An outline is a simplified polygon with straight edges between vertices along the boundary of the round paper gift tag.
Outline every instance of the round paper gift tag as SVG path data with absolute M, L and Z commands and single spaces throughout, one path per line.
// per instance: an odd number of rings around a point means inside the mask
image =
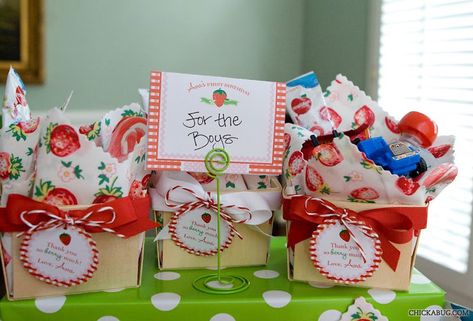
M 214 255 L 218 252 L 217 222 L 217 213 L 211 210 L 204 208 L 199 208 L 185 213 L 173 216 L 169 225 L 169 232 L 172 240 L 180 247 L 192 254 L 206 256 Z M 221 218 L 220 221 L 220 229 L 221 251 L 225 249 L 231 244 L 234 234 L 232 227 L 229 222 Z
M 310 257 L 314 264 L 321 274 L 329 279 L 337 282 L 349 284 L 363 281 L 374 273 L 379 267 L 382 252 L 378 236 L 372 229 L 365 225 L 360 226 L 352 224 L 348 224 L 353 235 L 337 220 L 327 220 L 319 225 L 312 235 L 310 243 Z M 364 260 L 360 247 L 364 252 L 366 261 Z M 363 233 L 362 226 L 368 234 Z
M 21 244 L 20 253 L 20 258 L 24 266 L 30 274 L 44 282 L 58 286 L 63 286 L 67 287 L 80 284 L 86 282 L 93 274 L 97 268 L 98 262 L 98 253 L 95 242 L 91 237 L 89 233 L 78 227 L 68 225 L 67 229 L 63 227 L 57 227 L 49 229 L 42 229 L 26 233 Z

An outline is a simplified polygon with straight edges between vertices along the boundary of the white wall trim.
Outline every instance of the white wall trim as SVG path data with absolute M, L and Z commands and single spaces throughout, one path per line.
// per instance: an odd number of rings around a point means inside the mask
M 67 111 L 66 114 L 67 118 L 75 125 L 80 125 L 89 124 L 96 121 L 101 119 L 108 111 L 109 110 L 90 110 L 84 111 L 86 110 L 82 111 Z M 47 111 L 43 112 L 39 112 L 38 115 L 42 118 L 43 118 L 47 115 Z

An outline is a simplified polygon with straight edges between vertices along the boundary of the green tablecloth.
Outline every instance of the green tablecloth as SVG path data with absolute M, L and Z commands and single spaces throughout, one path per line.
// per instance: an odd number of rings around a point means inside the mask
M 159 272 L 156 265 L 155 246 L 151 239 L 147 240 L 142 285 L 139 289 L 116 290 L 115 292 L 105 292 L 10 302 L 4 297 L 0 302 L 0 319 L 4 321 L 45 320 L 92 321 L 111 321 L 170 320 L 217 321 L 246 320 L 323 321 L 335 321 L 340 314 L 344 312 L 356 297 L 363 296 L 386 316 L 391 320 L 419 320 L 419 317 L 408 317 L 408 309 L 437 309 L 444 305 L 444 292 L 416 270 L 409 292 L 342 287 L 319 288 L 303 282 L 291 282 L 287 281 L 285 242 L 285 238 L 273 238 L 270 262 L 266 267 L 236 268 L 222 270 L 224 275 L 226 271 L 244 276 L 250 280 L 251 285 L 245 292 L 229 295 L 212 295 L 199 292 L 192 287 L 192 281 L 204 274 L 209 274 L 209 270 L 176 271 Z

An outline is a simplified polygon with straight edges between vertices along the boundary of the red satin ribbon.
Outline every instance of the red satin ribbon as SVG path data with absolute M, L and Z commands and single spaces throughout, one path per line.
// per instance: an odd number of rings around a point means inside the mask
M 290 229 L 288 232 L 288 238 L 287 247 L 293 247 L 298 243 L 311 237 L 312 233 L 319 223 L 320 225 L 326 219 L 316 215 L 308 215 L 306 211 L 323 214 L 333 213 L 333 209 L 340 215 L 345 209 L 348 213 L 365 222 L 369 226 L 378 234 L 383 252 L 382 257 L 385 262 L 395 271 L 400 257 L 400 251 L 391 243 L 404 244 L 410 241 L 414 235 L 418 235 L 420 229 L 425 228 L 427 223 L 427 207 L 390 207 L 367 210 L 358 212 L 348 209 L 340 208 L 333 204 L 324 200 L 332 209 L 327 208 L 319 199 L 301 195 L 297 195 L 290 198 L 285 198 L 283 204 L 283 218 L 291 222 Z
M 149 219 L 150 203 L 150 197 L 135 199 L 128 197 L 120 198 L 106 203 L 98 204 L 82 209 L 65 210 L 49 204 L 36 201 L 30 198 L 16 194 L 10 194 L 8 200 L 6 208 L 0 208 L 0 232 L 22 232 L 31 229 L 21 218 L 22 213 L 30 212 L 36 210 L 47 212 L 59 217 L 65 218 L 67 216 L 73 219 L 80 219 L 92 211 L 94 213 L 89 217 L 95 221 L 104 221 L 99 227 L 90 226 L 85 224 L 80 226 L 88 232 L 93 233 L 103 232 L 103 228 L 110 229 L 127 238 L 150 229 L 160 226 L 159 224 Z M 38 225 L 42 223 L 47 223 L 51 218 L 43 214 L 28 213 L 28 222 L 34 225 Z M 111 220 L 111 211 L 98 211 L 106 207 L 112 208 L 115 214 L 113 220 Z

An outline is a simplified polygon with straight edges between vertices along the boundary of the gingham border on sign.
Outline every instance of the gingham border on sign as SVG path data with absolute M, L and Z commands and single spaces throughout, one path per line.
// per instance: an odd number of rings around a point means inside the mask
M 186 211 L 184 212 L 176 212 L 172 217 L 169 224 L 169 233 L 171 238 L 177 246 L 183 249 L 189 253 L 194 255 L 201 256 L 211 256 L 216 255 L 218 251 L 217 249 L 209 251 L 201 251 L 189 248 L 184 243 L 179 236 L 176 231 L 176 225 L 178 222 L 180 216 L 192 213 Z M 221 244 L 220 252 L 222 252 L 230 246 L 233 240 L 235 234 L 234 229 L 231 222 L 229 222 L 220 218 L 222 224 L 228 224 L 228 228 L 229 232 L 228 238 L 223 242 Z M 217 213 L 214 214 L 218 215 Z
M 38 272 L 36 268 L 32 266 L 29 257 L 29 244 L 32 234 L 43 231 L 45 229 L 40 229 L 30 232 L 26 232 L 21 243 L 20 250 L 20 259 L 22 262 L 25 269 L 32 275 L 42 281 L 56 286 L 71 287 L 71 286 L 83 284 L 93 277 L 93 274 L 97 269 L 99 262 L 99 254 L 96 246 L 96 242 L 94 241 L 89 233 L 78 227 L 73 226 L 69 226 L 66 228 L 77 230 L 77 232 L 86 238 L 93 254 L 92 261 L 86 272 L 77 278 L 65 281 L 56 279 Z
M 333 219 L 327 219 L 323 223 L 318 225 L 316 229 L 313 231 L 312 236 L 310 240 L 310 245 L 309 252 L 311 261 L 312 260 L 315 267 L 320 273 L 328 279 L 338 283 L 349 284 L 355 284 L 364 281 L 368 278 L 372 276 L 374 272 L 378 270 L 379 266 L 382 261 L 381 257 L 382 253 L 381 244 L 377 233 L 373 231 L 371 227 L 367 226 L 364 222 L 360 221 L 356 221 L 354 224 L 350 222 L 350 225 L 362 225 L 366 227 L 369 232 L 370 237 L 375 240 L 375 256 L 372 263 L 369 268 L 364 274 L 359 277 L 351 279 L 346 279 L 333 276 L 321 266 L 316 253 L 316 248 L 317 238 L 326 228 L 339 222 L 339 220 Z
M 147 161 L 147 170 L 171 170 L 178 171 L 183 170 L 183 164 L 192 165 L 195 161 L 160 159 L 158 157 L 158 142 L 162 86 L 162 81 L 163 73 L 158 71 L 152 71 L 150 79 L 149 106 L 148 128 Z M 286 94 L 286 87 L 285 83 L 275 83 L 274 118 L 273 139 L 272 144 L 273 148 L 271 162 L 269 163 L 241 163 L 249 165 L 247 174 L 276 175 L 281 174 L 284 149 L 284 130 L 285 116 Z M 203 163 L 205 160 L 197 161 Z

